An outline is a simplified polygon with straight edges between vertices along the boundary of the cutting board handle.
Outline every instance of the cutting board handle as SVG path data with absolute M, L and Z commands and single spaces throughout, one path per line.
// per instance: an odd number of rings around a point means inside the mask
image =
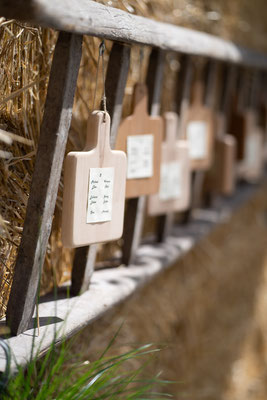
M 146 85 L 140 83 L 136 83 L 134 87 L 133 100 L 133 114 L 136 115 L 148 115 L 148 93 Z
M 178 120 L 178 116 L 176 113 L 172 112 L 166 112 L 164 115 L 164 134 L 165 136 L 164 141 L 167 143 L 171 144 L 175 144 L 177 140 Z
M 110 151 L 110 117 L 108 113 L 103 111 L 94 111 L 88 116 L 87 127 L 87 134 L 86 143 L 84 151 L 89 151 L 95 148 L 103 155 L 105 149 Z

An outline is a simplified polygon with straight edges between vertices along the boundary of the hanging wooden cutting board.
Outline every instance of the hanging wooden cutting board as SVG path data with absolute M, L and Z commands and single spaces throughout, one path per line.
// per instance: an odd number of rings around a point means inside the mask
M 165 214 L 178 211 L 182 211 L 188 208 L 190 200 L 190 163 L 188 142 L 185 140 L 177 140 L 178 124 L 178 117 L 176 113 L 172 112 L 164 113 L 164 123 L 165 141 L 162 143 L 161 150 L 160 185 L 158 194 L 148 196 L 148 214 L 152 216 Z
M 201 81 L 197 80 L 193 86 L 193 100 L 191 106 L 186 110 L 183 128 L 182 137 L 187 139 L 189 143 L 189 149 L 191 169 L 194 170 L 207 170 L 211 165 L 213 153 L 214 135 L 214 116 L 211 110 L 204 105 L 203 104 L 203 95 L 204 89 Z
M 126 155 L 121 151 L 112 151 L 110 148 L 110 118 L 108 114 L 101 111 L 94 111 L 88 119 L 87 140 L 84 151 L 78 152 L 70 152 L 66 157 L 64 169 L 64 181 L 62 227 L 62 241 L 64 246 L 69 247 L 78 247 L 100 242 L 104 242 L 118 239 L 122 236 L 125 198 L 126 171 L 127 167 Z
M 159 188 L 160 170 L 160 160 L 163 125 L 162 117 L 156 116 L 150 117 L 147 112 L 148 102 L 147 87 L 142 84 L 137 84 L 134 89 L 133 102 L 133 113 L 122 121 L 118 131 L 116 143 L 116 149 L 121 150 L 127 153 L 127 170 L 126 193 L 126 198 L 134 198 L 139 196 L 152 194 L 157 192 Z
M 257 117 L 255 111 L 251 109 L 246 111 L 245 122 L 245 141 L 244 158 L 239 167 L 239 175 L 247 181 L 252 183 L 257 182 L 261 178 L 263 170 L 264 158 L 264 133 L 260 126 L 257 123 Z
M 259 82 L 256 75 L 251 75 L 251 71 L 243 71 L 239 83 L 238 89 L 239 97 L 236 96 L 234 104 L 234 113 L 232 117 L 231 134 L 234 134 L 237 140 L 237 177 L 253 183 L 260 179 L 262 172 L 264 156 L 263 151 L 264 134 L 257 118 L 258 109 L 257 111 Z

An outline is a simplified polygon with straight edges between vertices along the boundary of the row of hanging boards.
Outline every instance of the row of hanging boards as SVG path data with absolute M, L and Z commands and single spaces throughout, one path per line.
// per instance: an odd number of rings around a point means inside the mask
M 87 128 L 87 141 L 83 151 L 74 151 L 67 154 L 64 167 L 64 184 L 62 226 L 62 242 L 65 247 L 77 247 L 119 239 L 122 235 L 125 203 L 125 199 L 148 195 L 147 212 L 151 217 L 174 212 L 185 211 L 190 205 L 191 177 L 192 171 L 208 171 L 209 180 L 218 193 L 231 195 L 235 188 L 236 179 L 241 178 L 251 182 L 258 182 L 262 176 L 264 159 L 264 128 L 258 124 L 257 112 L 254 108 L 239 107 L 234 100 L 230 113 L 230 125 L 226 123 L 226 103 L 215 112 L 203 102 L 203 82 L 198 78 L 194 83 L 192 101 L 185 111 L 182 122 L 174 112 L 168 112 L 162 116 L 149 116 L 148 111 L 148 100 L 147 89 L 144 84 L 136 84 L 134 89 L 132 114 L 122 120 L 117 133 L 115 150 L 110 149 L 110 117 L 106 111 L 95 111 L 89 116 Z M 226 125 L 230 127 L 231 135 L 226 132 Z

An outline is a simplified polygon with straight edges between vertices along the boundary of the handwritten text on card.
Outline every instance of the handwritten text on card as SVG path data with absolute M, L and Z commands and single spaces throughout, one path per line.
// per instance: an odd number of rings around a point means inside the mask
M 189 154 L 191 159 L 202 159 L 206 157 L 207 155 L 207 123 L 203 121 L 193 121 L 188 123 L 187 128 L 187 138 L 189 142 Z
M 176 199 L 181 197 L 182 191 L 182 167 L 180 162 L 176 161 L 172 162 L 166 163 L 161 163 L 160 184 L 159 196 L 160 200 L 164 201 Z
M 132 135 L 127 137 L 127 156 L 128 160 L 127 175 L 127 179 L 147 178 L 153 176 L 153 157 L 154 139 L 153 135 L 149 134 L 143 135 Z
M 93 223 L 109 221 L 112 219 L 112 200 L 113 192 L 114 172 L 114 168 L 90 168 L 89 177 L 89 183 L 87 213 L 87 223 Z

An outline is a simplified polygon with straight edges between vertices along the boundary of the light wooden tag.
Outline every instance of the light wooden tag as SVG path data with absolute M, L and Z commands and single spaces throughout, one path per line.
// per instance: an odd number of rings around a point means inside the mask
M 264 158 L 264 133 L 256 121 L 256 114 L 254 110 L 247 110 L 245 117 L 245 134 L 244 153 L 244 157 L 242 161 L 239 166 L 239 176 L 251 183 L 257 182 L 261 178 L 263 170 Z
M 190 200 L 190 163 L 188 142 L 185 140 L 177 140 L 178 122 L 178 117 L 176 113 L 170 112 L 164 114 L 165 136 L 165 140 L 162 144 L 161 149 L 161 175 L 159 193 L 148 196 L 148 214 L 152 216 L 165 214 L 178 211 L 182 211 L 188 208 Z
M 210 166 L 212 161 L 214 136 L 214 119 L 212 111 L 202 103 L 203 95 L 203 83 L 198 79 L 194 84 L 193 89 L 193 100 L 192 104 L 185 112 L 185 118 L 184 120 L 182 136 L 188 140 L 189 144 L 189 149 L 191 168 L 193 170 L 207 170 Z
M 122 151 L 112 151 L 110 148 L 110 118 L 108 114 L 101 111 L 94 111 L 88 119 L 87 140 L 84 151 L 78 152 L 70 152 L 66 157 L 64 169 L 64 184 L 63 203 L 62 226 L 62 241 L 64 246 L 69 247 L 78 247 L 100 242 L 104 242 L 118 239 L 122 236 L 125 198 L 126 171 L 127 167 L 126 156 Z
M 241 77 L 243 77 L 239 86 L 239 100 L 235 99 L 236 120 L 240 122 L 240 128 L 238 131 L 238 124 L 236 127 L 236 131 L 230 131 L 237 137 L 237 158 L 238 162 L 237 167 L 237 176 L 240 178 L 252 183 L 256 182 L 261 178 L 264 159 L 263 142 L 264 144 L 264 132 L 260 125 L 257 117 L 259 112 L 257 103 L 257 99 L 259 94 L 259 82 L 256 75 L 250 76 L 248 75 L 248 71 L 245 71 Z M 251 85 L 247 85 L 252 77 Z M 233 118 L 233 123 L 236 121 Z
M 134 198 L 139 196 L 152 194 L 157 192 L 159 188 L 160 170 L 160 152 L 162 139 L 163 123 L 162 118 L 158 116 L 149 116 L 147 110 L 147 89 L 145 85 L 141 84 L 137 84 L 134 89 L 133 104 L 133 113 L 122 121 L 117 134 L 116 149 L 121 150 L 127 153 L 127 163 L 126 198 Z

